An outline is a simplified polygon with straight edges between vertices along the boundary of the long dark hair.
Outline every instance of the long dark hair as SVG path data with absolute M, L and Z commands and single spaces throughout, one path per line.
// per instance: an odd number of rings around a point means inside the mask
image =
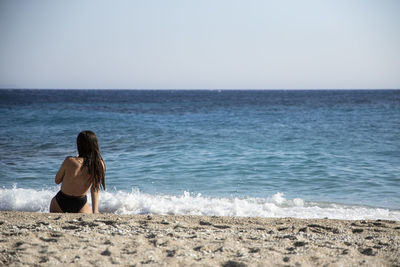
M 77 146 L 79 157 L 85 158 L 83 163 L 82 168 L 87 167 L 88 172 L 92 179 L 92 185 L 95 190 L 99 190 L 101 184 L 104 190 L 105 188 L 105 164 L 103 168 L 103 160 L 99 150 L 97 138 L 94 132 L 90 131 L 83 131 L 78 134 L 77 140 Z

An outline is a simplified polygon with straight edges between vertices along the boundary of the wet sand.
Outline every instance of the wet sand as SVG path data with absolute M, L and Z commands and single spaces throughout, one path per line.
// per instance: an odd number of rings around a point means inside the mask
M 75 266 L 204 266 L 368 266 L 400 266 L 400 221 L 351 221 L 320 219 L 266 218 L 153 215 L 128 215 L 100 214 L 96 215 L 7 212 L 2 211 L 0 215 L 0 265 L 11 266 L 53 266 L 57 264 Z

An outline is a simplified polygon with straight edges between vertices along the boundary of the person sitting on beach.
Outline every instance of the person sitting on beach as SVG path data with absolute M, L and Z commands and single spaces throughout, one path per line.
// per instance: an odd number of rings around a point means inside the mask
M 105 189 L 105 175 L 106 167 L 99 150 L 97 138 L 94 132 L 90 131 L 82 131 L 77 138 L 78 157 L 72 157 L 70 156 L 65 159 L 56 175 L 55 180 L 56 185 L 61 183 L 61 189 L 51 201 L 50 206 L 50 212 L 88 213 L 98 213 L 98 204 L 100 185 Z M 91 189 L 92 211 L 87 202 L 87 196 L 86 196 L 90 188 Z

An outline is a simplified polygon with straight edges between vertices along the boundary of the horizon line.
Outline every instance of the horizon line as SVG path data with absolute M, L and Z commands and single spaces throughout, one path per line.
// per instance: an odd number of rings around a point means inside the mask
M 257 88 L 11 88 L 3 87 L 5 88 L 0 87 L 0 90 L 122 90 L 130 90 L 134 91 L 135 90 L 139 91 L 148 90 L 157 91 L 155 90 L 165 91 L 169 90 L 176 91 L 182 90 L 183 91 L 242 91 L 246 90 L 253 91 L 268 91 L 266 90 L 274 91 L 281 90 L 292 91 L 301 90 L 305 91 L 320 90 L 375 90 L 400 90 L 400 86 L 399 88 L 261 88 L 263 89 Z

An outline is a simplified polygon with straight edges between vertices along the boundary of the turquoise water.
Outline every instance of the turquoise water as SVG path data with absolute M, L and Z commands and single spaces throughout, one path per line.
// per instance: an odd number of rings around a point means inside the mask
M 106 182 L 107 190 L 100 209 L 111 212 L 132 213 L 218 214 L 223 209 L 228 215 L 279 216 L 321 217 L 332 212 L 327 208 L 368 209 L 346 217 L 351 219 L 373 210 L 391 213 L 390 218 L 399 219 L 397 212 L 400 208 L 400 90 L 348 91 L 216 91 L 200 91 L 42 90 L 0 90 L 0 191 L 1 209 L 12 209 L 45 211 L 48 207 L 47 201 L 58 189 L 54 183 L 54 176 L 66 155 L 76 155 L 75 138 L 81 130 L 91 129 L 98 135 L 100 147 L 107 166 Z M 238 212 L 247 208 L 252 210 L 251 215 Z M 28 201 L 27 193 L 37 197 Z M 214 209 L 210 208 L 217 203 L 223 203 Z M 384 216 L 372 212 L 372 217 Z M 255 208 L 260 202 L 261 210 Z M 163 211 L 162 205 L 170 207 Z M 235 200 L 238 208 L 234 211 Z M 326 210 L 319 213 L 317 208 Z

